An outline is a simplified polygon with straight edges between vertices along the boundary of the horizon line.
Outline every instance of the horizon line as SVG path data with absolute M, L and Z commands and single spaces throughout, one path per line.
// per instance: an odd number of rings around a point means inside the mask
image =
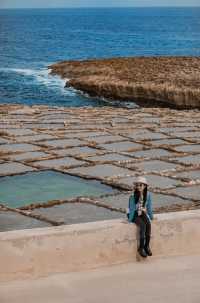
M 163 5 L 161 6 L 153 5 L 151 6 L 78 6 L 80 7 L 75 6 L 57 7 L 3 7 L 1 8 L 0 6 L 0 10 L 5 10 L 22 9 L 85 9 L 83 8 L 87 9 L 90 8 L 90 9 L 94 8 L 99 9 L 112 8 L 196 8 L 194 7 L 199 8 L 200 6 L 200 5 L 191 5 L 175 6 L 171 6 Z

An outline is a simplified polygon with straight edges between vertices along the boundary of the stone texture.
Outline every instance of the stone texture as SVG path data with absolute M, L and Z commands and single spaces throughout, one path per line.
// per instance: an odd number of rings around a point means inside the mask
M 54 64 L 50 67 L 53 74 L 59 74 L 62 78 L 71 79 L 67 83 L 68 87 L 70 85 L 79 90 L 81 90 L 93 96 L 97 96 L 119 100 L 133 100 L 138 103 L 146 105 L 154 103 L 181 108 L 200 108 L 199 77 L 199 72 L 200 58 L 188 57 L 159 57 L 154 57 L 117 58 L 92 60 L 74 61 L 66 61 Z
M 51 226 L 51 225 L 43 221 L 38 220 L 33 218 L 27 217 L 16 213 L 4 211 L 0 211 L 0 232 L 10 231 L 15 230 L 29 229 L 43 227 L 47 227 Z
M 162 172 L 166 171 L 175 170 L 178 166 L 172 163 L 167 162 L 158 160 L 152 160 L 148 161 L 145 161 L 127 164 L 127 168 L 134 168 L 142 172 L 151 172 L 155 171 L 158 172 Z
M 118 151 L 118 152 L 123 151 L 133 150 L 142 149 L 142 145 L 128 141 L 123 141 L 125 142 L 120 142 L 108 144 L 99 144 L 99 146 L 107 150 Z
M 196 179 L 197 181 L 197 179 L 200 180 L 200 170 L 191 170 L 184 172 L 184 171 L 179 173 L 175 173 L 176 176 L 179 177 L 184 178 L 188 178 L 194 180 Z
M 172 160 L 176 160 L 178 162 L 182 164 L 191 165 L 193 165 L 200 166 L 200 154 L 198 155 L 193 155 L 182 157 L 173 158 Z
M 65 204 L 48 208 L 47 208 L 36 210 L 33 213 L 42 215 L 52 219 L 56 221 L 61 221 L 65 222 L 66 225 L 81 223 L 92 222 L 106 220 L 115 219 L 124 217 L 124 214 L 117 212 L 111 212 L 110 210 L 103 208 L 98 207 L 94 205 L 90 205 L 86 204 L 77 203 L 75 204 Z
M 149 143 L 150 143 L 154 146 L 165 145 L 169 145 L 173 146 L 173 145 L 177 146 L 175 145 L 180 145 L 185 143 L 185 141 L 180 139 L 163 139 L 159 140 L 149 141 Z
M 161 207 L 167 207 L 165 206 L 175 205 L 179 204 L 180 205 L 191 203 L 190 199 L 187 200 L 168 194 L 169 195 L 156 193 L 151 193 L 152 197 L 152 201 L 153 209 Z
M 70 139 L 72 140 L 68 139 L 60 139 L 48 141 L 43 142 L 43 146 L 44 145 L 51 147 L 61 147 L 61 148 L 69 146 L 69 147 L 73 146 L 82 145 L 84 144 L 83 141 L 78 140 L 80 139 Z
M 116 162 L 121 161 L 119 162 L 133 161 L 133 158 L 123 155 L 112 153 L 110 153 L 108 154 L 96 156 L 92 156 L 87 158 L 87 160 L 89 160 L 95 162 Z
M 34 142 L 41 141 L 45 140 L 54 139 L 54 136 L 46 134 L 40 134 L 36 135 L 22 136 L 16 138 L 16 140 L 15 138 L 16 142 L 31 142 L 29 143 Z
M 25 165 L 15 162 L 17 163 L 13 162 L 12 163 L 8 163 L 0 164 L 0 176 L 3 176 L 15 174 L 20 174 L 22 173 L 37 170 L 29 166 Z
M 41 147 L 30 144 L 25 143 L 23 144 L 6 144 L 0 145 L 0 153 L 4 153 L 5 154 L 9 153 L 22 152 L 35 151 L 41 149 L 39 148 Z
M 7 156 L 7 159 L 14 161 L 26 161 L 35 160 L 39 158 L 46 158 L 50 156 L 51 155 L 43 152 L 39 152 L 35 151 L 37 152 L 28 152 L 17 154 L 12 154 Z
M 199 201 L 200 193 L 200 185 L 196 186 L 184 187 L 180 187 L 172 190 L 170 191 L 179 195 L 188 199 L 194 199 Z
M 162 176 L 150 174 L 149 174 L 147 175 L 146 176 L 149 186 L 151 186 L 153 188 L 167 189 L 173 187 L 183 184 L 180 181 L 170 178 Z
M 134 152 L 129 152 L 130 155 L 135 157 L 138 158 L 148 158 L 152 159 L 164 157 L 169 156 L 167 157 L 172 156 L 173 156 L 173 154 L 163 149 L 151 149 L 147 150 Z
M 2 138 L 0 138 L 0 144 L 3 144 L 10 143 L 9 140 Z
M 101 164 L 103 165 L 98 165 L 86 167 L 71 169 L 67 170 L 68 173 L 76 174 L 79 175 L 79 174 L 84 176 L 100 178 L 110 177 L 114 176 L 125 175 L 133 174 L 132 173 L 130 170 L 123 168 L 118 167 L 110 164 Z
M 124 194 L 123 193 L 119 194 L 110 196 L 103 197 L 99 199 L 97 199 L 106 203 L 106 204 L 111 206 L 114 207 L 123 208 L 127 208 L 128 206 L 129 199 L 130 195 L 130 193 L 128 193 Z
M 196 131 L 193 131 L 189 132 L 179 132 L 175 133 L 176 137 L 182 138 L 180 137 L 187 138 L 199 138 L 200 136 L 200 132 Z
M 187 153 L 187 152 L 192 153 L 199 153 L 200 155 L 200 146 L 197 144 L 194 144 L 190 145 L 182 145 L 175 148 L 176 151 L 184 152 Z
M 139 131 L 136 133 L 132 133 L 132 134 L 127 133 L 127 135 L 128 137 L 139 141 L 142 140 L 153 140 L 158 139 L 167 138 L 167 136 L 163 134 L 159 133 L 156 133 L 143 130 L 144 131 Z
M 58 159 L 45 160 L 33 162 L 32 164 L 39 167 L 46 168 L 58 168 L 67 167 L 83 165 L 85 163 L 84 161 L 80 161 L 69 157 L 66 157 Z
M 29 135 L 34 135 L 37 133 L 29 129 L 25 128 L 14 128 L 12 129 L 7 129 L 5 130 L 6 134 L 7 134 L 11 136 L 18 136 L 16 137 L 20 136 Z
M 93 148 L 85 146 L 86 147 L 82 146 L 84 147 L 77 147 L 69 148 L 65 150 L 58 150 L 55 152 L 59 155 L 69 155 L 74 156 L 78 155 L 85 156 L 94 155 L 103 153 L 102 150 L 95 148 Z
M 105 135 L 103 136 L 99 136 L 91 139 L 91 138 L 87 140 L 91 141 L 91 140 L 97 143 L 98 144 L 110 142 L 116 142 L 126 140 L 125 138 L 121 136 L 116 136 L 118 135 L 114 136 L 111 135 L 107 136 L 109 135 L 105 136 Z

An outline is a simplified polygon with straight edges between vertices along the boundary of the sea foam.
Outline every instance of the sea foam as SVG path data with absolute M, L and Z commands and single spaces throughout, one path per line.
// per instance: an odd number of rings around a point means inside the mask
M 34 85 L 42 85 L 47 87 L 52 90 L 52 89 L 58 91 L 63 95 L 68 96 L 72 96 L 76 95 L 76 91 L 72 88 L 65 88 L 65 83 L 70 79 L 63 79 L 58 76 L 50 74 L 51 70 L 46 68 L 33 69 L 29 69 L 25 68 L 24 69 L 20 68 L 0 68 L 0 72 L 9 73 L 15 73 L 22 76 L 27 78 L 27 81 L 32 81 Z

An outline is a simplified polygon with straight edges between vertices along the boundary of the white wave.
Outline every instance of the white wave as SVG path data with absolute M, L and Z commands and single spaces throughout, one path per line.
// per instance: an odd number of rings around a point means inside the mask
M 52 75 L 50 74 L 51 70 L 49 69 L 30 69 L 10 68 L 0 68 L 0 71 L 11 73 L 13 72 L 24 76 L 30 77 L 35 81 L 51 89 L 59 90 L 61 94 L 68 96 L 72 96 L 76 95 L 76 91 L 72 88 L 65 88 L 65 83 L 70 79 L 63 79 L 58 76 Z
M 33 75 L 33 70 L 29 69 L 25 69 L 11 68 L 0 68 L 0 71 L 4 72 L 8 72 L 12 73 L 13 72 L 21 74 L 30 76 Z

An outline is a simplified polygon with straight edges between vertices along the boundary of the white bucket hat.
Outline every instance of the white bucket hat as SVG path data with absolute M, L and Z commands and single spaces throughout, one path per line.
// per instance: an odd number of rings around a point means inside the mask
M 147 185 L 148 185 L 148 183 L 145 177 L 137 177 L 136 181 L 133 183 L 141 183 Z

